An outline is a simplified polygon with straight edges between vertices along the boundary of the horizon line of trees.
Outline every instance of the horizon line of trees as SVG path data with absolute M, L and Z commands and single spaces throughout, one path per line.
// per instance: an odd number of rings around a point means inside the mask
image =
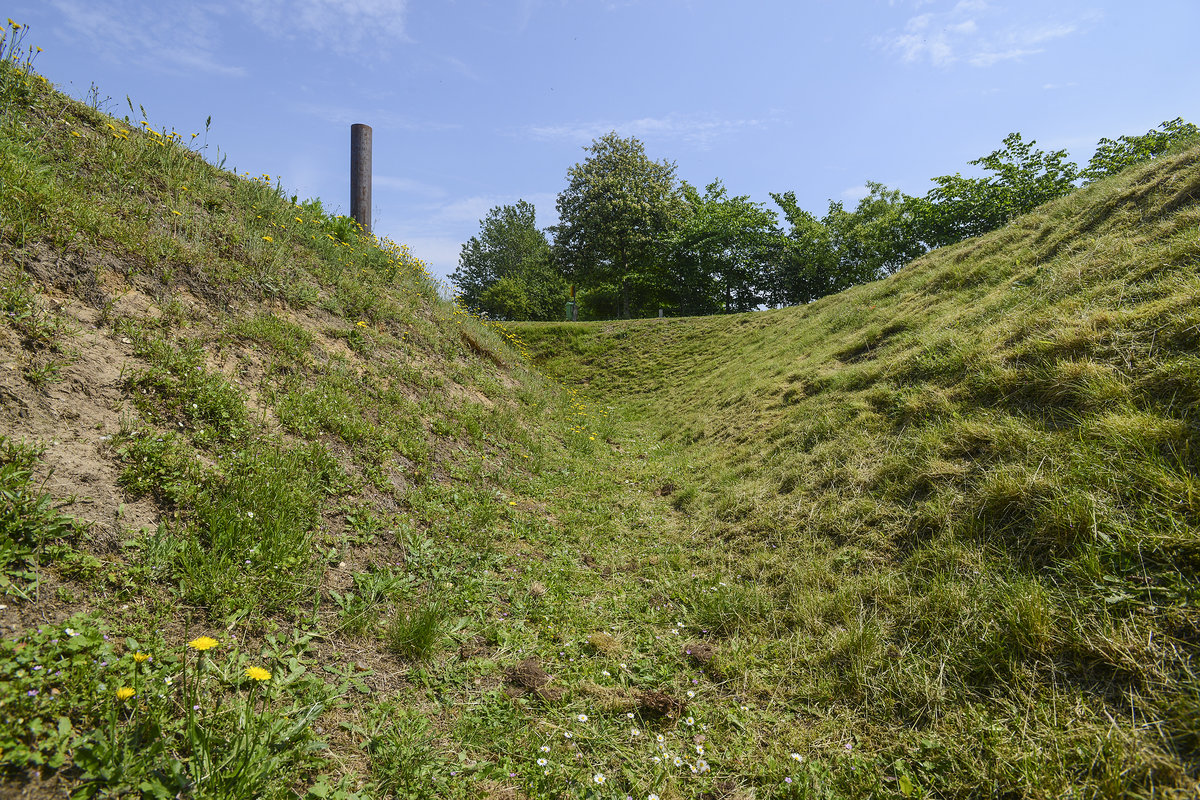
M 567 170 L 568 186 L 557 196 L 558 225 L 538 229 L 533 205 L 525 201 L 494 207 L 480 223 L 480 232 L 461 247 L 458 269 L 451 276 L 461 302 L 473 310 L 506 320 L 562 320 L 573 285 L 581 319 L 625 318 L 657 315 L 660 308 L 669 316 L 744 312 L 765 306 L 797 305 L 888 275 L 924 252 L 986 233 L 1048 201 L 1135 164 L 1151 160 L 1200 134 L 1198 127 L 1177 117 L 1144 134 L 1101 139 L 1086 168 L 1069 161 L 1065 150 L 1046 152 L 1012 132 L 994 152 L 968 163 L 983 169 L 984 176 L 943 175 L 932 179 L 934 186 L 923 198 L 868 180 L 867 193 L 852 210 L 833 200 L 821 218 L 799 207 L 794 191 L 770 194 L 779 212 L 745 196 L 732 196 L 718 178 L 701 190 L 676 178 L 675 162 L 650 160 L 640 139 L 608 133 L 586 146 L 587 157 Z

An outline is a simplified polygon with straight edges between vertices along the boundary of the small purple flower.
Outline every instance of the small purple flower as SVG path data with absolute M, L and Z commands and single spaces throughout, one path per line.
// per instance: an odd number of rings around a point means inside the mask
M 32 697 L 36 696 L 38 694 L 38 690 L 34 689 L 32 689 L 27 692 L 27 696 Z
M 792 783 L 792 778 L 790 777 L 786 777 L 785 779 L 785 783 L 790 784 Z

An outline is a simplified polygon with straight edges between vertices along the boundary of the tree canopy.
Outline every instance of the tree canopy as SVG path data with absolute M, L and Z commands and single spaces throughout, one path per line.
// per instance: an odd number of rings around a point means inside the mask
M 557 196 L 558 225 L 554 227 L 554 258 L 565 275 L 587 287 L 597 289 L 596 296 L 615 293 L 619 315 L 625 318 L 657 306 L 665 287 L 666 274 L 661 256 L 662 246 L 679 216 L 680 202 L 675 183 L 676 166 L 673 162 L 649 160 L 642 142 L 634 137 L 624 139 L 611 131 L 585 148 L 588 157 L 568 170 L 568 186 Z
M 665 312 L 691 315 L 746 311 L 764 306 L 803 303 L 891 273 L 929 250 L 986 233 L 1080 186 L 1152 159 L 1200 135 L 1200 127 L 1177 118 L 1141 135 L 1101 139 L 1087 167 L 1081 170 L 1063 150 L 1042 151 L 1015 131 L 1004 138 L 1001 147 L 968 163 L 983 174 L 938 176 L 925 196 L 913 196 L 869 180 L 866 195 L 852 208 L 832 201 L 821 218 L 799 207 L 794 190 L 770 194 L 787 226 L 782 230 L 778 212 L 745 196 L 733 196 L 718 178 L 701 191 L 685 181 L 677 183 L 675 162 L 651 160 L 640 140 L 610 132 L 584 148 L 587 157 L 567 170 L 567 186 L 557 196 L 558 225 L 552 227 L 553 243 L 536 226 L 531 203 L 495 207 L 481 223 L 481 233 L 464 245 L 454 280 L 468 306 L 508 319 L 555 319 L 561 316 L 569 282 L 578 285 L 583 318 L 631 317 Z
M 535 207 L 523 199 L 514 204 L 494 207 L 480 223 L 480 233 L 462 246 L 458 268 L 450 277 L 458 288 L 460 299 L 469 307 L 499 318 L 515 320 L 560 319 L 567 292 L 565 282 L 552 265 L 550 245 L 544 232 L 537 228 Z

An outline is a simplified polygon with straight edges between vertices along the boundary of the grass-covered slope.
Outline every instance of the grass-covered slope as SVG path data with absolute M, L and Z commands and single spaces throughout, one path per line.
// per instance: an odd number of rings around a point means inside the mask
M 791 712 L 812 716 L 814 730 L 837 718 L 871 751 L 882 750 L 914 773 L 913 782 L 941 795 L 1036 796 L 1188 796 L 1200 770 L 1200 611 L 1200 209 L 1200 148 L 1193 147 L 1072 194 L 985 237 L 926 255 L 891 277 L 802 307 L 739 316 L 601 324 L 522 326 L 536 360 L 607 405 L 621 407 L 685 453 L 691 468 L 678 496 L 713 566 L 742 595 L 710 623 L 745 689 L 774 694 Z
M 62 96 L 0 47 L 0 224 L 0 797 L 353 798 L 1170 797 L 1197 791 L 1195 559 L 1197 152 L 1098 185 L 990 237 L 927 257 L 890 279 L 799 309 L 730 318 L 528 328 L 567 387 L 539 375 L 514 336 L 439 301 L 419 263 L 400 245 L 372 240 L 316 203 L 295 204 L 267 180 L 220 170 L 196 154 L 191 137 L 104 115 Z

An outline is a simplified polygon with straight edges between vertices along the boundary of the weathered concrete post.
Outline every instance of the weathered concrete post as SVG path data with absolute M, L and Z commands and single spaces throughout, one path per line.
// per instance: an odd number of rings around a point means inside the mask
M 372 128 L 365 124 L 357 123 L 351 125 L 351 153 L 350 157 L 351 187 L 351 215 L 362 227 L 365 232 L 371 233 L 372 197 Z

